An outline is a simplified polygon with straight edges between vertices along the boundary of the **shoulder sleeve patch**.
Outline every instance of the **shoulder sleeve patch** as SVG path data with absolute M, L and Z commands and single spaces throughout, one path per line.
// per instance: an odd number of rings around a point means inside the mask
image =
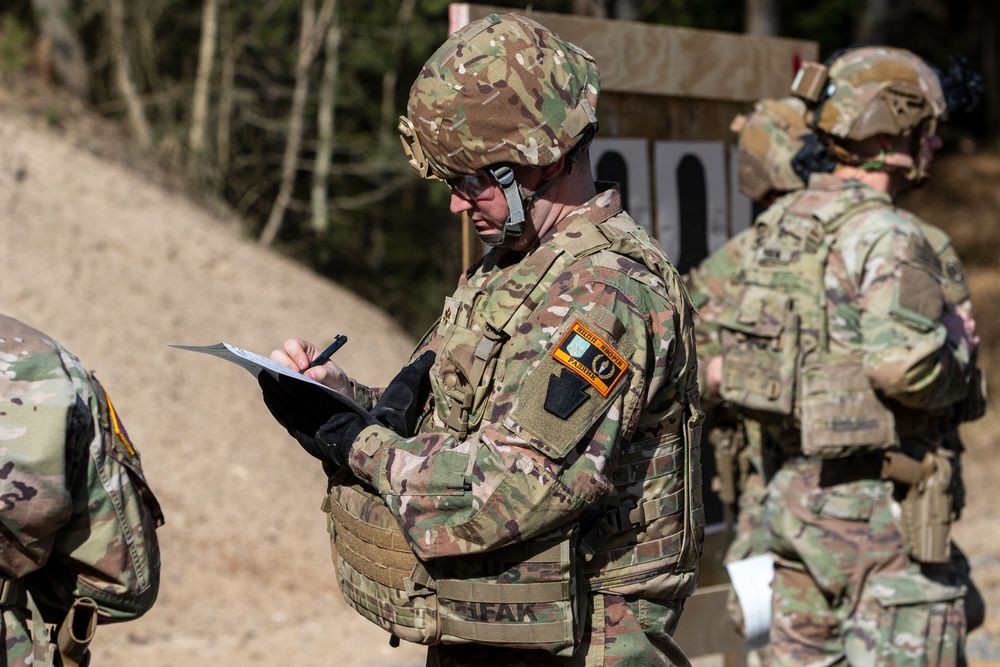
M 604 334 L 599 324 L 591 319 L 593 312 L 566 320 L 552 336 L 549 352 L 543 355 L 537 365 L 521 380 L 515 405 L 504 421 L 504 425 L 525 439 L 529 445 L 553 460 L 561 460 L 601 418 L 629 385 L 632 372 L 628 360 L 635 353 L 636 345 L 626 336 L 618 341 Z
M 627 367 L 627 361 L 609 344 L 593 331 L 577 321 L 569 329 L 551 353 L 552 357 L 579 376 L 598 391 L 603 397 L 607 397 L 617 382 L 621 379 Z
M 108 409 L 112 429 L 118 446 L 124 449 L 130 457 L 137 457 L 136 450 L 131 441 L 112 403 L 109 395 L 104 390 L 104 394 Z

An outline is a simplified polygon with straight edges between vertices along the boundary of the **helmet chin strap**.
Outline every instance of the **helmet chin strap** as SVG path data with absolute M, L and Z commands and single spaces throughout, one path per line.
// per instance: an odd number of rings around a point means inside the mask
M 559 177 L 561 172 L 538 186 L 534 191 L 527 194 L 515 178 L 513 169 L 506 165 L 487 168 L 489 172 L 501 187 L 508 205 L 509 214 L 504 224 L 502 232 L 480 235 L 481 240 L 486 244 L 492 247 L 508 247 L 512 245 L 520 238 L 524 231 L 528 208 L 549 190 Z

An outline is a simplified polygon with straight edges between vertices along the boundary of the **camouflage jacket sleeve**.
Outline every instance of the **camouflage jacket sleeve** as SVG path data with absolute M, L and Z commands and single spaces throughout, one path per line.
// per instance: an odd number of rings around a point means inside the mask
M 628 277 L 626 272 L 590 265 L 586 269 L 564 273 L 510 341 L 503 347 L 489 405 L 479 430 L 461 442 L 445 432 L 429 432 L 405 439 L 380 426 L 370 426 L 357 437 L 351 453 L 351 465 L 357 475 L 375 486 L 397 518 L 417 556 L 426 559 L 494 549 L 544 533 L 563 525 L 612 490 L 608 474 L 615 464 L 619 443 L 634 438 L 654 437 L 668 411 L 680 410 L 684 373 L 676 368 L 693 367 L 692 350 L 678 352 L 676 333 L 678 318 L 671 300 Z M 608 369 L 614 385 L 606 396 L 562 369 L 554 355 L 571 332 L 582 326 L 609 344 L 622 366 Z M 554 410 L 566 416 L 562 420 L 551 415 L 549 400 L 564 399 Z
M 826 288 L 830 320 L 831 344 L 861 345 L 866 371 L 875 388 L 886 396 L 910 408 L 934 410 L 944 408 L 962 399 L 965 394 L 969 349 L 949 337 L 941 319 L 945 303 L 939 259 L 924 236 L 905 216 L 883 209 L 856 217 L 840 230 L 830 257 Z M 856 335 L 861 337 L 857 342 L 849 339 Z
M 721 354 L 718 320 L 724 309 L 726 298 L 733 290 L 732 282 L 739 276 L 745 254 L 750 251 L 747 245 L 751 237 L 751 230 L 745 230 L 706 258 L 684 277 L 694 305 L 699 310 L 695 319 L 695 336 L 699 366 L 699 384 L 703 401 L 707 407 L 712 397 L 707 394 L 704 373 L 709 359 Z
M 155 529 L 163 519 L 143 477 L 137 454 L 101 387 L 73 355 L 40 333 L 0 315 L 0 398 L 4 407 L 0 419 L 2 501 L 5 548 L 0 549 L 0 568 L 7 577 L 26 578 L 30 590 L 43 609 L 66 610 L 75 598 L 89 596 L 97 602 L 109 621 L 138 617 L 151 607 L 157 595 L 160 565 Z

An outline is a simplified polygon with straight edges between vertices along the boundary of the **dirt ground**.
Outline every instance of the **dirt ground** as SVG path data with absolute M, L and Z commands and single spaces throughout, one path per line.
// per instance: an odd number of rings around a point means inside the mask
M 237 224 L 217 207 L 192 202 L 125 145 L 115 128 L 64 102 L 56 113 L 44 94 L 14 96 L 0 85 L 0 310 L 43 329 L 73 350 L 104 381 L 142 454 L 145 469 L 168 519 L 159 533 L 163 555 L 162 593 L 153 610 L 137 622 L 100 628 L 94 647 L 94 664 L 172 667 L 209 663 L 250 667 L 286 663 L 307 667 L 333 664 L 407 667 L 423 664 L 423 649 L 409 644 L 392 650 L 385 633 L 348 609 L 337 589 L 321 505 L 325 479 L 318 463 L 303 453 L 265 411 L 255 382 L 243 369 L 216 359 L 168 348 L 169 344 L 209 344 L 223 341 L 266 354 L 289 335 L 300 335 L 323 345 L 341 332 L 351 340 L 336 358 L 353 375 L 371 383 L 385 383 L 406 358 L 413 342 L 384 313 L 339 287 L 241 236 Z M 1000 657 L 1000 544 L 996 537 L 998 507 L 990 500 L 998 435 L 996 411 L 966 430 L 969 451 L 965 468 L 970 503 L 954 534 L 973 562 L 975 577 L 991 609 L 984 627 L 970 637 L 970 658 L 983 663 Z M 988 304 L 999 288 L 995 271 L 972 275 L 973 297 Z

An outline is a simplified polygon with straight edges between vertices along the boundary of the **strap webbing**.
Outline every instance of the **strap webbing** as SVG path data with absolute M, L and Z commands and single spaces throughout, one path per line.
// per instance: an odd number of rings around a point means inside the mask
M 446 579 L 437 582 L 437 591 L 440 598 L 465 602 L 515 603 L 534 603 L 555 602 L 570 598 L 570 581 L 541 582 L 537 583 L 499 585 L 495 583 L 472 582 Z
M 443 617 L 441 621 L 443 629 L 443 634 L 460 637 L 479 643 L 510 644 L 545 644 L 563 641 L 572 634 L 572 629 L 568 630 L 566 622 L 525 624 L 475 622 Z

